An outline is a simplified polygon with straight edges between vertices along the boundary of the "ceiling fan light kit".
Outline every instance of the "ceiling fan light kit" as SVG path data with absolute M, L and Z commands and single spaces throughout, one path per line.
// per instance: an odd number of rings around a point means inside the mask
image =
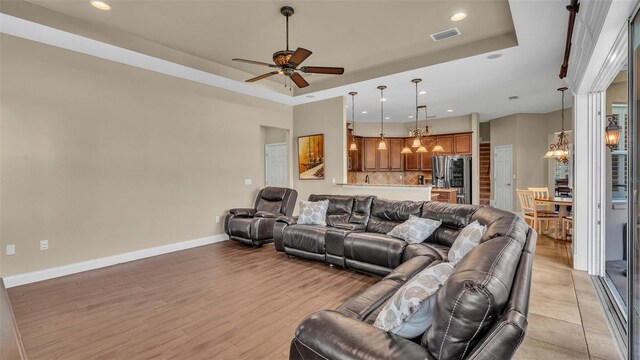
M 289 6 L 283 6 L 280 10 L 281 14 L 286 17 L 286 50 L 275 51 L 272 58 L 274 64 L 238 58 L 231 59 L 234 61 L 275 68 L 279 68 L 279 70 L 270 72 L 247 80 L 245 82 L 254 82 L 279 74 L 285 75 L 299 88 L 303 88 L 310 85 L 300 74 L 300 72 L 311 74 L 323 74 L 342 75 L 345 68 L 337 67 L 304 66 L 299 67 L 301 63 L 307 59 L 312 53 L 312 51 L 299 47 L 294 51 L 289 49 L 289 19 L 294 13 L 294 9 Z

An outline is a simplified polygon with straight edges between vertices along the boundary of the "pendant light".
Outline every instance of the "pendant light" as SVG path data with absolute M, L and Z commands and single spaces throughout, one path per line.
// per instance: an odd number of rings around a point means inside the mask
M 436 144 L 432 150 L 433 153 L 437 153 L 444 152 L 444 151 L 443 147 L 439 144 L 437 138 L 436 139 Z
M 605 130 L 606 134 L 605 141 L 607 147 L 612 151 L 616 149 L 619 143 L 621 132 L 622 134 L 622 127 L 618 123 L 618 114 L 613 114 L 611 115 L 607 115 L 607 119 L 609 122 Z
M 564 129 L 564 97 L 565 91 L 569 89 L 566 87 L 563 87 L 556 89 L 562 93 L 561 100 L 561 131 L 558 137 L 558 141 L 554 144 L 550 144 L 548 152 L 544 156 L 544 158 L 555 158 L 559 162 L 566 164 L 568 163 L 568 158 L 569 154 L 568 147 L 567 135 Z
M 352 98 L 352 120 L 351 143 L 349 149 L 351 151 L 356 151 L 358 150 L 357 145 L 355 138 L 355 126 L 356 128 L 355 111 L 354 98 L 357 93 L 358 92 L 349 92 L 349 96 L 350 94 Z
M 387 150 L 386 140 L 384 136 L 384 103 L 386 100 L 384 97 L 384 91 L 387 87 L 383 85 L 377 87 L 380 91 L 381 94 L 380 99 L 380 105 L 381 109 L 380 113 L 381 123 L 381 127 L 380 140 L 377 149 L 380 150 Z

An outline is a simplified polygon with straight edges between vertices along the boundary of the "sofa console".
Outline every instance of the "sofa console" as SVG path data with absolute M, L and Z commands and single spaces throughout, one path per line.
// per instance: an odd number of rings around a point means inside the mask
M 520 218 L 512 213 L 489 207 L 432 202 L 392 201 L 370 196 L 354 196 L 311 195 L 310 201 L 329 200 L 326 226 L 296 224 L 296 217 L 281 217 L 276 220 L 274 235 L 276 249 L 292 256 L 319 261 L 345 268 L 384 276 L 378 283 L 351 298 L 335 310 L 323 310 L 310 315 L 298 327 L 290 349 L 290 359 L 510 359 L 522 340 L 526 331 L 532 266 L 537 234 Z M 420 336 L 414 339 L 405 339 L 372 326 L 383 306 L 398 289 L 416 274 L 426 268 L 447 260 L 448 251 L 463 227 L 476 220 L 487 227 L 480 244 L 458 263 L 453 274 L 437 293 L 431 326 Z M 387 235 L 392 228 L 408 219 L 410 214 L 442 221 L 442 225 L 424 242 L 415 245 Z

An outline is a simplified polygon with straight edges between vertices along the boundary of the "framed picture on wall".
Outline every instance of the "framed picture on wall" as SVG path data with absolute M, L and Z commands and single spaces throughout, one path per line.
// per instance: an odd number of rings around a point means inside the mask
M 298 163 L 299 179 L 304 180 L 321 180 L 325 178 L 324 137 L 323 133 L 314 135 L 302 136 L 298 137 Z

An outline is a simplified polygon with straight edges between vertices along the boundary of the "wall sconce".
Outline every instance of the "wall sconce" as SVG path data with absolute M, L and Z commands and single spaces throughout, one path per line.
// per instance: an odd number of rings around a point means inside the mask
M 618 116 L 619 115 L 615 114 L 605 116 L 609 122 L 605 130 L 606 135 L 605 140 L 606 145 L 611 151 L 615 150 L 618 146 L 622 130 L 622 126 L 618 125 Z

